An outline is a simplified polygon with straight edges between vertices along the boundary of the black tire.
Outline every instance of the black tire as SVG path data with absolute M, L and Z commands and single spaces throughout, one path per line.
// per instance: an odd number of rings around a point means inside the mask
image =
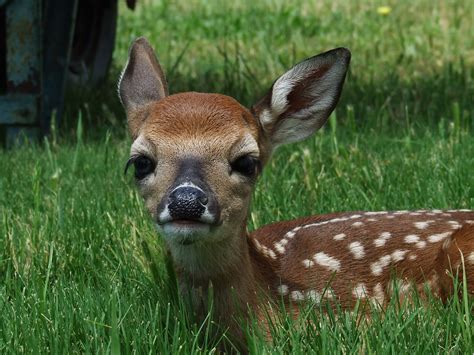
M 117 0 L 79 0 L 78 6 L 70 60 L 68 74 L 69 79 L 72 83 L 82 85 L 98 85 L 106 78 L 111 61 L 115 42 L 117 17 L 118 13 L 117 4 Z

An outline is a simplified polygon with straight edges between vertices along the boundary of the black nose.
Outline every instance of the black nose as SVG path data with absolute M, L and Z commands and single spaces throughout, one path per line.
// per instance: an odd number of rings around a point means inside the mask
M 168 207 L 171 217 L 175 220 L 185 219 L 186 220 L 199 220 L 205 211 L 206 207 L 204 206 L 208 203 L 208 199 L 205 193 L 201 190 L 194 187 L 186 186 L 184 187 L 180 187 L 176 189 L 170 194 Z

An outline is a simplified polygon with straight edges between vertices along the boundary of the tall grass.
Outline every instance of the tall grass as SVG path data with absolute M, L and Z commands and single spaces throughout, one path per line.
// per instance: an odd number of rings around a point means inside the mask
M 278 220 L 319 213 L 344 210 L 443 208 L 474 208 L 474 158 L 473 3 L 469 1 L 391 1 L 392 12 L 383 17 L 376 12 L 382 2 L 340 1 L 288 2 L 274 0 L 226 2 L 142 1 L 134 13 L 121 6 L 114 63 L 109 81 L 102 89 L 71 91 L 62 129 L 42 143 L 0 152 L 0 352 L 5 353 L 180 353 L 215 352 L 222 338 L 213 336 L 211 321 L 197 322 L 186 312 L 167 271 L 165 251 L 134 188 L 132 178 L 122 174 L 130 143 L 126 134 L 125 119 L 115 93 L 115 82 L 132 39 L 143 34 L 153 43 L 167 74 L 172 92 L 192 90 L 226 93 L 250 106 L 282 72 L 298 61 L 334 46 L 348 46 L 353 52 L 351 69 L 341 101 L 329 124 L 312 139 L 277 150 L 256 189 L 249 224 L 250 229 Z M 369 323 L 359 322 L 352 312 L 335 314 L 321 312 L 318 307 L 307 306 L 299 323 L 285 317 L 273 328 L 274 344 L 265 343 L 255 326 L 248 329 L 252 352 L 361 352 L 472 353 L 474 349 L 472 311 L 472 299 L 454 299 L 445 306 L 433 299 L 428 307 L 392 304 L 385 312 L 375 312 Z M 304 326 L 304 319 L 311 320 L 312 326 Z

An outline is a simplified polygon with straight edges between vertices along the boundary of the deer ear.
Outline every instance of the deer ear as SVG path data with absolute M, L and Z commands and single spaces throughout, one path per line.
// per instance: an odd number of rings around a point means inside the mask
M 275 81 L 271 89 L 252 109 L 263 128 L 269 137 L 273 147 L 283 144 L 302 140 L 310 136 L 324 124 L 335 107 L 339 99 L 349 64 L 351 55 L 349 50 L 344 48 L 338 48 L 313 57 L 299 63 Z
M 133 42 L 130 48 L 128 60 L 119 80 L 118 89 L 120 99 L 127 115 L 130 130 L 133 136 L 136 136 L 138 130 L 144 120 L 143 109 L 148 104 L 152 102 L 157 101 L 168 95 L 168 88 L 164 74 L 151 46 L 145 38 L 141 37 Z

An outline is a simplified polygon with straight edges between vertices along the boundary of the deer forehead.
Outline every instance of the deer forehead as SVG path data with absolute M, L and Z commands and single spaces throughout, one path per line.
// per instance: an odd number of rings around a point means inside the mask
M 224 95 L 189 92 L 172 95 L 150 105 L 147 116 L 141 131 L 148 139 L 157 143 L 164 141 L 176 141 L 176 145 L 191 141 L 204 141 L 209 144 L 216 141 L 223 147 L 227 148 L 246 135 L 251 135 L 257 142 L 259 137 L 259 128 L 256 118 L 244 107 L 234 99 Z
M 201 161 L 204 165 L 211 165 L 214 163 L 221 163 L 226 160 L 231 161 L 241 156 L 249 154 L 257 158 L 261 156 L 259 145 L 255 138 L 249 132 L 243 132 L 242 135 L 229 136 L 225 137 L 205 135 L 189 135 L 159 136 L 151 134 L 141 133 L 132 144 L 130 151 L 130 155 L 145 155 L 157 158 L 160 163 L 166 162 L 177 164 L 179 161 L 192 159 Z

